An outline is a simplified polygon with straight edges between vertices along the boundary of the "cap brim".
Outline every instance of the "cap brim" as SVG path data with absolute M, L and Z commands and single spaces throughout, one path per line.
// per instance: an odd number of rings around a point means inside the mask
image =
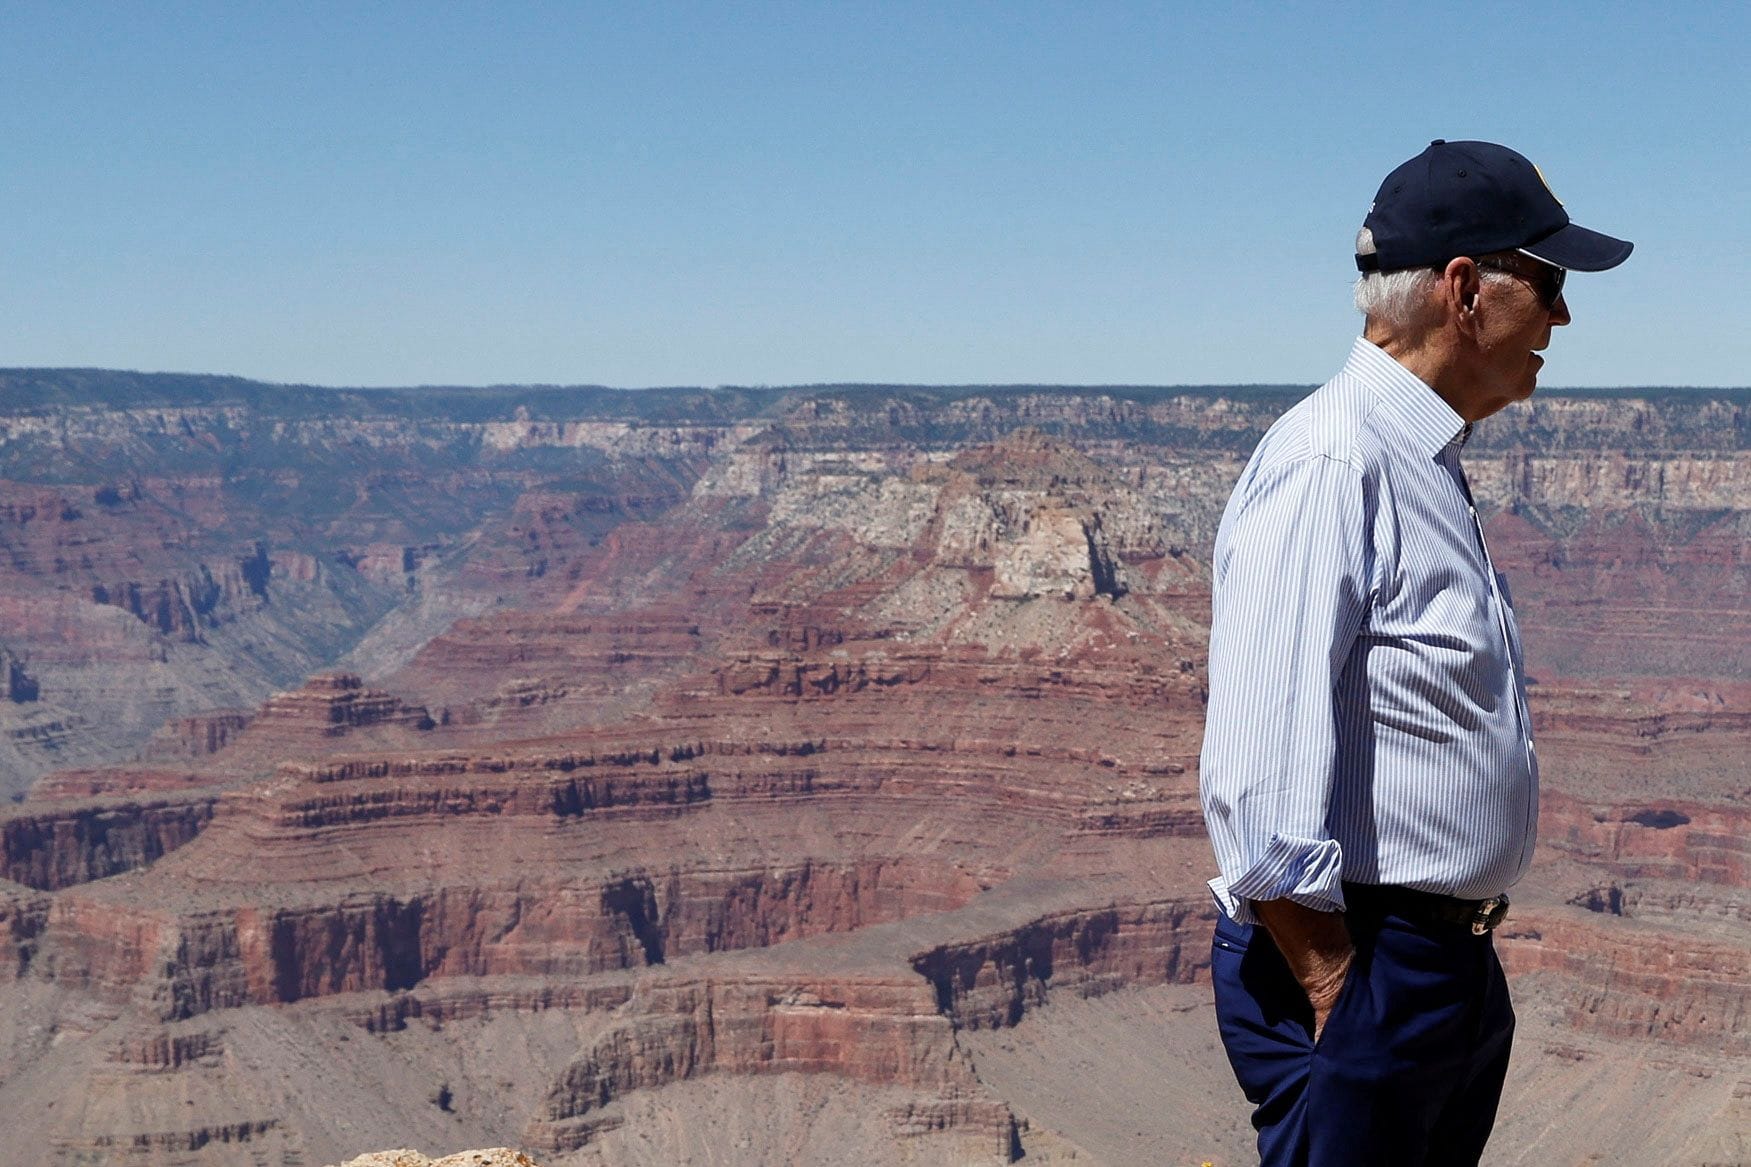
M 1626 260 L 1633 250 L 1633 244 L 1571 223 L 1535 243 L 1522 246 L 1519 250 L 1543 261 L 1573 271 L 1603 271 L 1613 268 Z

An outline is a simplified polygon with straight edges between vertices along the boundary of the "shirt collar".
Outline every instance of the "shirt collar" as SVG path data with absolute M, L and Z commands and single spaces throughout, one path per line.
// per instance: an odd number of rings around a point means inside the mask
M 1429 457 L 1434 457 L 1455 442 L 1462 444 L 1469 436 L 1471 427 L 1437 392 L 1380 348 L 1364 338 L 1357 337 L 1344 371 L 1355 377 L 1390 406 L 1404 428 Z

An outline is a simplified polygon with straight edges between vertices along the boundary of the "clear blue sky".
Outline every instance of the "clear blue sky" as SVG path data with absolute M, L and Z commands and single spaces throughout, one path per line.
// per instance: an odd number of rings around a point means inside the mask
M 1435 137 L 1502 140 L 1534 158 L 1577 221 L 1637 241 L 1625 267 L 1569 282 L 1574 324 L 1555 337 L 1546 385 L 1750 384 L 1751 6 L 1576 3 L 1431 5 L 994 3 L 766 4 L 23 3 L 0 0 L 0 365 L 75 365 L 208 372 L 327 384 L 503 383 L 778 384 L 824 381 L 1141 383 L 1319 382 L 1335 368 L 1360 323 L 1349 306 L 1351 237 L 1382 175 Z

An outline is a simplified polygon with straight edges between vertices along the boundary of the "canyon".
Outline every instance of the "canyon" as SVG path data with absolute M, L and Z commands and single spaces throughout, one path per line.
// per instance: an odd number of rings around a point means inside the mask
M 0 1111 L 36 1163 L 337 1163 L 374 1147 L 518 1147 L 543 1164 L 1251 1161 L 1245 1106 L 1222 1060 L 1207 999 L 1211 863 L 1197 803 L 1211 544 L 1228 490 L 1261 432 L 1304 388 L 334 389 L 89 370 L 0 370 L 0 1017 Z M 1521 1015 L 1517 1060 L 1491 1162 L 1751 1163 L 1751 391 L 1542 392 L 1478 428 L 1465 462 L 1523 626 L 1544 786 L 1539 853 L 1499 940 Z

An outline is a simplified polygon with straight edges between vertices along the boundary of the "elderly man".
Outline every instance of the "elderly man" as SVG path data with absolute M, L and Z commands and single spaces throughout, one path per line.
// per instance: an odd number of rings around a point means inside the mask
M 1235 488 L 1216 539 L 1208 718 L 1201 765 L 1203 807 L 1221 873 L 1211 884 L 1221 910 L 1212 957 L 1218 1019 L 1232 1066 L 1249 1101 L 1265 1165 L 1476 1164 L 1491 1130 L 1515 1022 L 1490 935 L 1534 849 L 1538 778 L 1524 693 L 1520 642 L 1504 579 L 1495 572 L 1459 456 L 1476 422 L 1531 394 L 1553 329 L 1571 321 L 1562 288 L 1567 270 L 1604 271 L 1624 261 L 1633 245 L 1574 225 L 1536 167 L 1516 152 L 1491 143 L 1438 141 L 1386 177 L 1358 239 L 1356 300 L 1367 324 L 1339 375 L 1283 415 L 1263 439 Z

